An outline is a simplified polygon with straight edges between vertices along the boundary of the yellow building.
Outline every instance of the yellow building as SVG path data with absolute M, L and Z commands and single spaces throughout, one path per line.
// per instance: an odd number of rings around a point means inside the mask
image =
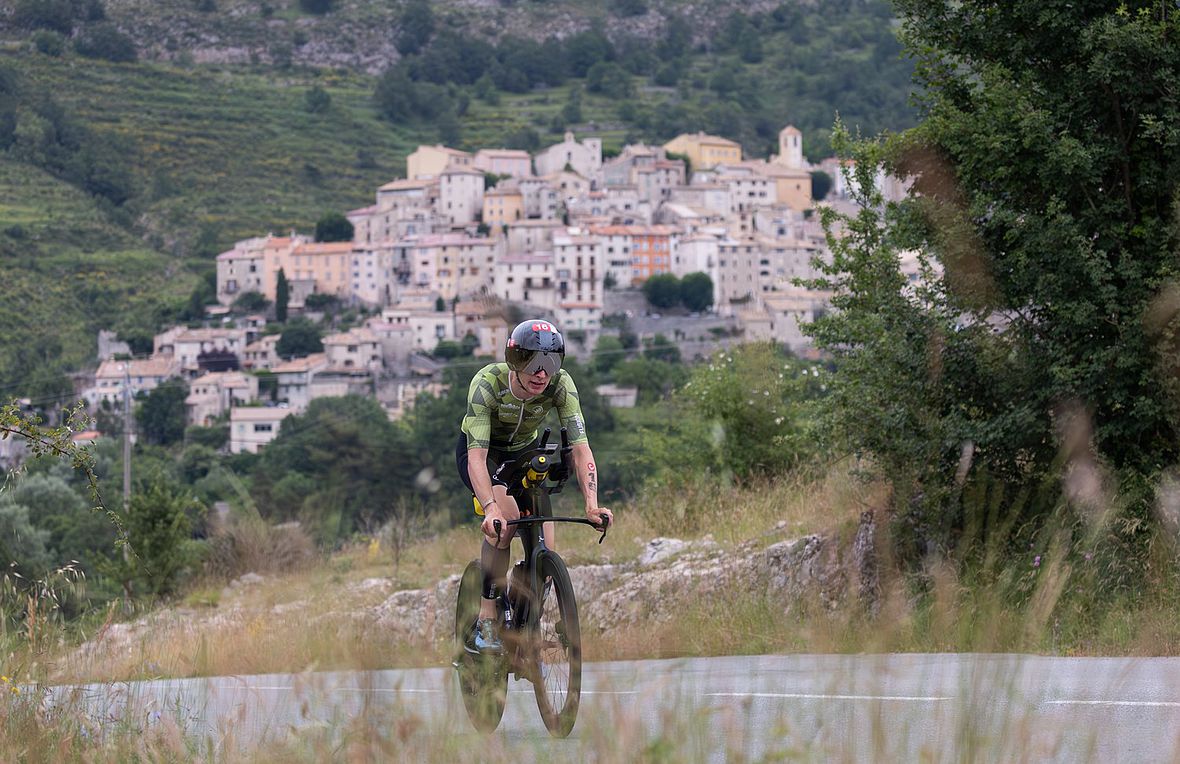
M 799 168 L 794 168 L 771 162 L 746 163 L 746 165 L 753 167 L 754 171 L 774 182 L 777 194 L 777 200 L 798 211 L 808 210 L 814 207 L 812 196 L 812 179 L 809 171 Z
M 493 234 L 498 234 L 504 225 L 518 221 L 525 217 L 524 204 L 524 199 L 520 190 L 516 188 L 492 188 L 484 193 L 483 222 L 492 230 Z
M 682 134 L 663 145 L 664 150 L 689 157 L 693 169 L 707 169 L 719 164 L 732 164 L 742 161 L 741 145 L 735 142 L 721 137 L 698 133 Z
M 407 156 L 407 178 L 411 180 L 435 178 L 450 166 L 471 167 L 473 158 L 472 154 L 440 145 L 432 146 L 419 146 L 414 152 Z
M 284 271 L 291 282 L 306 282 L 309 286 L 314 283 L 314 292 L 332 294 L 346 299 L 352 292 L 353 252 L 354 248 L 351 242 L 314 243 L 308 242 L 295 246 L 288 256 Z M 302 304 L 302 300 L 293 300 L 291 304 Z

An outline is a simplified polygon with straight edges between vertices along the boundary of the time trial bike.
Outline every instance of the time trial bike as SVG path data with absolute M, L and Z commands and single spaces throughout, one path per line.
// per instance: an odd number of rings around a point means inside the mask
M 561 447 L 547 443 L 552 430 L 546 429 L 536 447 L 501 465 L 493 477 L 503 481 L 520 509 L 520 518 L 504 524 L 516 527 L 523 546 L 523 557 L 510 569 L 505 589 L 497 593 L 497 629 L 504 647 L 502 654 L 483 654 L 466 646 L 479 613 L 483 574 L 478 558 L 468 563 L 460 581 L 455 620 L 456 657 L 454 662 L 464 705 L 473 725 L 482 732 L 495 731 L 503 716 L 509 675 L 532 683 L 539 712 L 549 732 L 556 737 L 568 737 L 576 721 L 580 699 L 582 652 L 576 598 L 565 563 L 545 542 L 543 524 L 557 522 L 586 524 L 601 532 L 600 543 L 605 539 L 608 524 L 604 515 L 598 525 L 585 517 L 551 517 L 550 495 L 560 492 L 569 475 L 570 447 L 565 427 L 561 429 Z M 508 529 L 495 522 L 496 536 Z

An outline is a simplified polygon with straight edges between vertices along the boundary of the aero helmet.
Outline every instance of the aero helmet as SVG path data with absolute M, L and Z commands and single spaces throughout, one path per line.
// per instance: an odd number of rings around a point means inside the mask
M 507 339 L 505 351 L 505 359 L 511 370 L 524 374 L 535 374 L 543 369 L 549 377 L 555 376 L 561 367 L 565 352 L 564 339 L 554 324 L 542 319 L 531 319 L 518 324 Z

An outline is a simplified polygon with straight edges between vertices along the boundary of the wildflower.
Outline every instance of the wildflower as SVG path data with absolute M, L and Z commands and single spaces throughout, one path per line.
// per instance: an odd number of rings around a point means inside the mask
M 1088 561 L 1092 560 L 1093 556 L 1093 552 L 1086 552 L 1084 555 L 1084 561 Z
M 1040 555 L 1036 555 L 1033 562 L 1033 567 L 1039 567 L 1041 562 L 1041 557 Z

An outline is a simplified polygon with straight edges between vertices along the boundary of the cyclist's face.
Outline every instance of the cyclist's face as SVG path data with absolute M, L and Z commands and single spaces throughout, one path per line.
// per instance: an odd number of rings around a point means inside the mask
M 530 374 L 521 373 L 520 378 L 527 391 L 530 395 L 538 395 L 543 392 L 549 383 L 550 379 L 549 375 L 544 369 L 540 369 L 536 373 Z

